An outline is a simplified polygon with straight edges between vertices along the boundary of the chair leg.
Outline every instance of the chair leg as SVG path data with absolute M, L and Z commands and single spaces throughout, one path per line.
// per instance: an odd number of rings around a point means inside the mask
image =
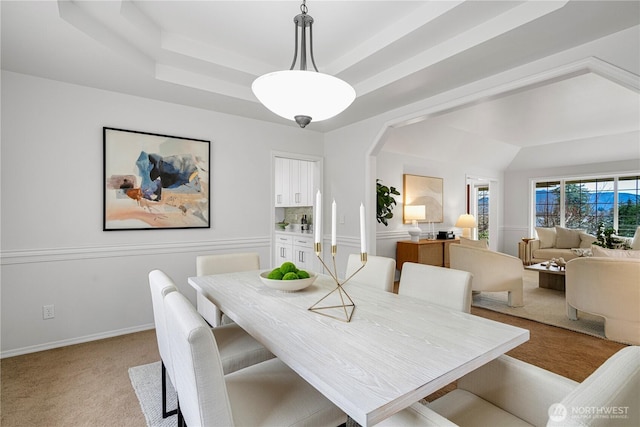
M 166 377 L 167 379 L 166 369 L 165 365 L 163 361 L 161 361 L 162 386 L 162 413 L 163 419 L 178 413 L 177 409 L 167 412 L 167 392 Z
M 178 399 L 177 412 L 177 416 L 178 418 L 177 423 L 177 427 L 187 427 L 186 421 L 185 421 L 181 410 L 180 408 L 179 401 Z

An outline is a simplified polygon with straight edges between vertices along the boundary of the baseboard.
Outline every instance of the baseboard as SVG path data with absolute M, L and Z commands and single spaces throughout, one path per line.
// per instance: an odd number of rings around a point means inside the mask
M 3 352 L 0 352 L 0 359 L 38 352 L 78 344 L 129 334 L 149 330 L 155 328 L 155 324 L 148 324 L 139 326 L 111 331 L 63 340 L 32 346 L 24 347 Z

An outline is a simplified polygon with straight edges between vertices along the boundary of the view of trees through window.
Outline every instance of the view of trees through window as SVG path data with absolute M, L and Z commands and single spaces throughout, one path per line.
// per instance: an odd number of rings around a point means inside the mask
M 489 239 L 489 187 L 487 186 L 476 187 L 477 195 L 477 211 L 478 239 Z
M 547 227 L 560 226 L 577 229 L 585 229 L 587 233 L 595 235 L 599 224 L 604 222 L 605 228 L 611 227 L 617 230 L 620 236 L 632 237 L 640 222 L 640 176 L 621 176 L 584 179 L 572 179 L 536 182 L 535 201 L 535 226 Z

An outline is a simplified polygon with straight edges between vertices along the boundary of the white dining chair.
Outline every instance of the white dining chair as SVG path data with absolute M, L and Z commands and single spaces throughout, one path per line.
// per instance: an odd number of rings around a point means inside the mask
M 376 425 L 382 427 L 393 427 L 459 426 L 463 427 L 506 426 L 536 426 L 559 427 L 602 426 L 640 426 L 640 409 L 637 404 L 640 393 L 640 346 L 628 346 L 617 352 L 580 384 L 575 381 L 514 358 L 503 355 L 459 379 L 455 389 L 425 406 L 416 402 L 410 407 L 395 414 Z M 606 418 L 616 410 L 616 415 Z
M 472 274 L 465 271 L 417 263 L 405 262 L 402 269 L 399 283 L 398 294 L 417 298 L 460 311 L 470 313 L 472 297 Z
M 154 270 L 149 273 L 149 279 L 157 343 L 161 360 L 162 396 L 162 417 L 166 418 L 177 413 L 176 409 L 167 412 L 167 398 L 166 394 L 167 384 L 167 375 L 168 375 L 172 385 L 175 384 L 171 359 L 166 322 L 164 314 L 164 304 L 163 300 L 165 295 L 176 290 L 175 286 L 169 277 L 159 270 Z
M 259 253 L 236 253 L 224 254 L 202 255 L 196 257 L 196 276 L 202 276 L 245 271 L 260 270 L 260 262 Z M 215 327 L 223 324 L 233 322 L 226 316 L 224 316 L 222 311 L 204 295 L 198 292 L 196 296 L 196 306 L 198 311 L 208 323 Z
M 366 266 L 356 273 L 351 280 L 373 286 L 388 292 L 393 292 L 395 276 L 395 259 L 386 257 L 368 255 Z M 347 266 L 345 275 L 345 279 L 354 274 L 362 265 L 360 254 L 350 254 L 348 258 Z
M 184 420 L 188 426 L 303 426 L 337 426 L 346 422 L 346 415 L 312 386 L 277 358 L 225 375 L 221 361 L 218 344 L 210 329 L 188 300 L 181 293 L 171 292 L 164 298 L 174 371 L 179 402 L 179 420 Z
M 230 324 L 214 328 L 213 332 L 219 345 L 220 356 L 226 374 L 275 357 L 268 350 L 236 324 Z M 162 391 L 162 412 L 163 418 L 176 414 L 175 410 L 167 411 L 166 390 L 166 379 L 168 374 L 171 384 L 175 385 L 175 378 L 171 361 L 171 353 L 169 349 L 168 331 L 165 316 L 163 299 L 168 293 L 179 292 L 172 279 L 160 270 L 155 270 L 149 273 L 149 279 L 158 347 L 161 359 Z

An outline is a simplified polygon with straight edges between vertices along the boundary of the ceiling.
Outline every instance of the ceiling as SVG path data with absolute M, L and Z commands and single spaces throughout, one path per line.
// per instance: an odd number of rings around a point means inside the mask
M 1 14 L 2 69 L 11 71 L 273 122 L 298 126 L 278 117 L 259 104 L 250 89 L 253 79 L 267 72 L 289 68 L 293 57 L 293 17 L 299 13 L 300 1 L 54 1 L 5 1 L 0 2 Z M 356 89 L 357 99 L 344 113 L 326 121 L 313 123 L 306 128 L 324 132 L 336 129 L 630 27 L 640 24 L 640 1 L 335 1 L 309 0 L 308 13 L 314 18 L 314 54 L 319 70 L 342 78 Z M 600 114 L 611 129 L 615 124 L 628 130 L 632 121 L 638 130 L 637 112 L 634 119 L 613 117 L 607 99 L 618 102 L 620 88 L 610 83 L 578 80 L 480 104 L 420 124 L 421 132 L 438 132 L 445 128 L 476 135 L 488 141 L 508 139 L 520 148 L 584 134 L 590 117 Z M 562 97 L 571 91 L 590 92 L 598 101 L 587 111 L 582 99 L 575 106 L 552 102 L 562 108 L 557 111 L 541 109 L 527 125 L 514 116 L 533 103 L 549 105 L 549 97 Z M 550 126 L 539 126 L 560 114 L 567 120 Z M 498 123 L 495 117 L 510 117 Z

